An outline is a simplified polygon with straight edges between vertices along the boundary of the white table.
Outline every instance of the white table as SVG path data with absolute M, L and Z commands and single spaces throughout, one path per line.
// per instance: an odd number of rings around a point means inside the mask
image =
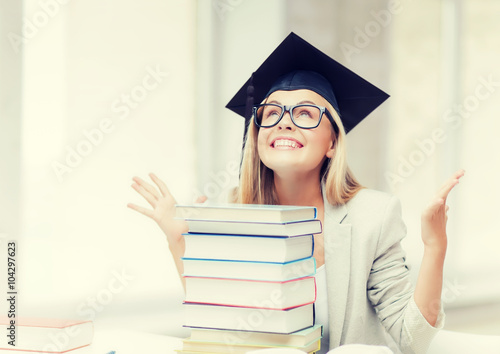
M 175 353 L 175 349 L 182 349 L 182 339 L 163 335 L 126 330 L 119 330 L 107 329 L 101 330 L 96 328 L 94 334 L 94 339 L 92 345 L 88 347 L 69 352 L 73 354 L 107 354 L 113 351 L 117 354 L 148 354 L 159 353 L 166 354 Z
M 108 354 L 113 351 L 117 354 L 167 354 L 176 353 L 175 350 L 182 349 L 182 338 L 175 337 L 164 335 L 147 333 L 138 331 L 119 329 L 113 329 L 113 327 L 104 327 L 97 325 L 95 327 L 93 343 L 89 346 L 68 352 L 68 354 Z M 456 354 L 467 353 L 496 354 L 500 354 L 500 336 L 487 336 L 446 331 L 440 331 L 430 346 L 428 353 L 445 354 L 451 353 Z M 2 350 L 0 354 L 19 354 L 23 352 L 8 350 Z
M 182 349 L 182 339 L 180 338 L 163 335 L 127 330 L 107 328 L 103 329 L 96 326 L 94 329 L 94 337 L 91 345 L 86 347 L 80 348 L 65 353 L 70 354 L 107 354 L 113 351 L 117 354 L 165 354 L 176 353 L 175 349 Z M 11 354 L 30 353 L 24 351 L 0 350 L 1 354 Z

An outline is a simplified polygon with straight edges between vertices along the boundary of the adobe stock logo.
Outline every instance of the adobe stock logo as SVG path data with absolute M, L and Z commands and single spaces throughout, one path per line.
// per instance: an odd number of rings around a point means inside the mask
M 133 111 L 140 107 L 152 92 L 158 88 L 170 74 L 162 71 L 159 65 L 155 67 L 150 66 L 146 66 L 144 75 L 140 83 L 134 86 L 128 91 L 122 94 L 111 102 L 110 109 L 114 114 L 112 117 L 107 117 L 103 118 L 98 122 L 97 126 L 88 130 L 86 128 L 82 133 L 83 137 L 73 146 L 65 145 L 66 153 L 63 159 L 52 161 L 51 167 L 59 182 L 63 182 L 65 175 L 70 173 L 82 164 L 84 158 L 90 155 L 106 139 L 104 138 L 116 129 L 115 122 L 119 122 L 123 121 L 130 116 Z
M 71 0 L 41 0 L 38 2 L 40 9 L 33 14 L 30 18 L 24 17 L 21 31 L 21 35 L 13 32 L 8 33 L 7 37 L 13 49 L 18 54 L 23 43 L 26 44 L 28 40 L 34 38 L 39 33 L 42 28 L 46 27 L 52 18 L 56 17 L 60 10 L 60 5 L 65 5 Z
M 354 35 L 351 43 L 342 41 L 339 46 L 347 62 L 351 62 L 353 55 L 362 53 L 362 49 L 366 48 L 371 44 L 372 40 L 380 35 L 386 27 L 387 27 L 392 23 L 394 16 L 400 13 L 403 9 L 401 0 L 390 0 L 387 5 L 387 8 L 376 11 L 373 10 L 369 12 L 373 20 L 367 21 L 361 29 L 359 26 L 354 27 Z
M 77 311 L 78 315 L 83 317 L 87 320 L 94 320 L 97 314 L 103 311 L 106 306 L 111 303 L 116 295 L 121 293 L 129 287 L 130 281 L 134 280 L 135 276 L 130 274 L 123 268 L 120 273 L 115 270 L 111 271 L 112 277 L 108 282 L 106 286 L 98 291 L 95 296 L 89 297 L 77 307 Z
M 399 156 L 398 164 L 395 171 L 386 171 L 384 175 L 387 183 L 392 188 L 403 182 L 413 174 L 419 166 L 423 165 L 427 158 L 433 155 L 437 149 L 437 147 L 447 139 L 449 130 L 455 130 L 461 127 L 466 119 L 470 119 L 475 111 L 480 107 L 481 103 L 490 98 L 497 90 L 500 86 L 500 81 L 495 81 L 491 74 L 487 78 L 479 77 L 473 92 L 464 98 L 462 102 L 445 111 L 443 115 L 442 120 L 447 123 L 450 129 L 444 129 L 440 127 L 434 129 L 427 138 L 414 140 L 416 147 L 406 156 Z
M 87 320 L 93 321 L 98 313 L 103 311 L 107 305 L 111 303 L 115 296 L 126 290 L 129 286 L 130 281 L 136 278 L 132 275 L 127 273 L 125 269 L 121 269 L 121 273 L 115 270 L 111 271 L 112 277 L 104 288 L 100 289 L 93 297 L 89 297 L 77 307 L 77 313 L 79 317 L 83 317 Z M 67 352 L 69 345 L 73 342 L 74 338 L 78 336 L 81 330 L 81 328 L 69 326 L 63 331 L 56 331 L 48 334 L 47 342 L 39 353 L 58 353 Z
M 242 0 L 212 0 L 212 5 L 214 9 L 219 17 L 220 21 L 224 21 L 226 17 L 226 13 L 232 11 L 244 1 Z

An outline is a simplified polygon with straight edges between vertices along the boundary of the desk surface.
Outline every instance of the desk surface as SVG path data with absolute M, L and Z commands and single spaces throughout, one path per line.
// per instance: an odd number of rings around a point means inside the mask
M 91 346 L 70 352 L 72 354 L 107 354 L 113 351 L 117 354 L 148 354 L 159 353 L 166 354 L 175 353 L 175 349 L 182 349 L 182 339 L 163 335 L 124 330 L 103 329 L 103 330 L 96 329 L 94 335 L 94 339 Z
M 106 328 L 102 329 L 98 327 L 94 331 L 94 337 L 91 345 L 86 347 L 67 352 L 67 354 L 107 354 L 113 351 L 117 354 L 167 354 L 176 353 L 175 350 L 182 349 L 182 339 L 180 338 L 128 330 Z M 33 353 L 33 352 L 6 350 L 0 350 L 0 354 L 10 354 Z

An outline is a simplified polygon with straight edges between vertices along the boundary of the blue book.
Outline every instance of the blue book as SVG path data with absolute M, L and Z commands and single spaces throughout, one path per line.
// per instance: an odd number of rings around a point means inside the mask
M 316 207 L 280 205 L 259 205 L 255 204 L 215 203 L 207 202 L 202 204 L 182 205 L 176 205 L 176 214 L 178 218 L 188 219 L 207 220 L 254 222 L 268 222 L 277 223 L 301 221 L 313 219 L 317 218 L 317 212 Z
M 271 333 L 249 332 L 222 330 L 198 328 L 193 328 L 192 327 L 190 341 L 207 342 L 223 342 L 232 345 L 242 345 L 250 343 L 257 343 L 261 345 L 274 346 L 297 347 L 307 346 L 311 343 L 319 340 L 322 336 L 322 325 L 314 325 L 303 330 L 295 332 L 291 334 L 277 334 Z
M 315 275 L 316 271 L 316 263 L 314 257 L 309 257 L 304 259 L 282 263 L 243 261 L 215 260 L 183 258 L 184 271 L 183 276 L 208 277 L 249 280 L 280 281 L 284 281 L 311 276 Z
M 218 329 L 275 333 L 288 334 L 314 326 L 315 321 L 313 304 L 304 305 L 285 310 L 267 309 L 258 308 L 211 305 L 184 302 L 184 306 L 185 313 L 185 327 L 197 328 Z
M 314 303 L 316 299 L 316 286 L 314 277 L 308 277 L 284 281 L 266 281 L 197 277 L 185 277 L 186 292 L 185 303 L 192 303 L 214 305 L 245 307 L 268 309 L 286 310 L 296 307 Z
M 186 233 L 183 234 L 185 241 L 185 251 L 184 258 L 225 260 L 238 261 L 266 262 L 281 263 L 289 262 L 310 257 L 313 255 L 314 243 L 314 239 L 312 235 L 299 236 L 295 237 L 276 237 L 256 236 L 201 234 Z
M 245 222 L 208 220 L 186 219 L 190 233 L 224 234 L 235 235 L 246 235 L 274 237 L 278 236 L 285 237 L 291 237 L 305 235 L 317 234 L 322 232 L 322 227 L 319 219 L 314 219 L 302 221 L 278 223 L 262 222 Z

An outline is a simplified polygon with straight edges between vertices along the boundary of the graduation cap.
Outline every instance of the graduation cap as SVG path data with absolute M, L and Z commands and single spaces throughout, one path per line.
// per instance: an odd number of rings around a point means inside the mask
M 309 89 L 321 95 L 332 105 L 339 115 L 347 133 L 351 130 L 370 113 L 389 97 L 389 95 L 362 78 L 310 44 L 292 32 L 283 41 L 251 76 L 225 107 L 246 118 L 245 135 L 247 130 L 253 104 L 260 103 L 271 93 L 278 90 L 288 90 Z

